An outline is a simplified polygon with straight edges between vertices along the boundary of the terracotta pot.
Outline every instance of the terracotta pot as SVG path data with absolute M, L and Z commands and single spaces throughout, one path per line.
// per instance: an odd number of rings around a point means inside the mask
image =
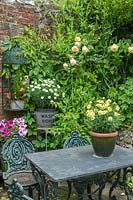
M 118 134 L 117 130 L 116 132 L 108 133 L 98 133 L 93 131 L 90 133 L 92 145 L 96 156 L 102 157 L 106 157 L 111 156 L 111 155 L 113 152 L 115 147 L 116 141 Z

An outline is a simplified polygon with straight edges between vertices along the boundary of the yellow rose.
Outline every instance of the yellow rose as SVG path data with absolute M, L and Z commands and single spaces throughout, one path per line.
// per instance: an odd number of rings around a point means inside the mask
M 99 110 L 98 113 L 100 115 L 105 115 L 108 111 L 107 110 L 101 111 L 103 110 Z
M 78 52 L 78 47 L 77 46 L 73 46 L 72 48 L 72 52 Z
M 133 54 L 133 46 L 132 46 L 128 48 L 129 53 L 132 54 Z
M 111 109 L 113 108 L 109 107 L 107 108 L 109 112 L 113 110 Z
M 114 116 L 119 116 L 120 114 L 118 112 L 114 112 Z
M 118 111 L 120 110 L 120 107 L 117 105 L 116 104 L 115 110 Z
M 80 42 L 81 40 L 81 38 L 77 36 L 78 37 L 75 37 L 74 41 L 76 42 Z
M 88 111 L 91 107 L 91 104 L 88 104 L 87 107 Z
M 111 122 L 113 121 L 113 119 L 110 115 L 110 117 L 108 117 L 108 121 Z
M 113 52 L 117 52 L 118 50 L 118 45 L 114 44 L 111 46 L 111 51 Z

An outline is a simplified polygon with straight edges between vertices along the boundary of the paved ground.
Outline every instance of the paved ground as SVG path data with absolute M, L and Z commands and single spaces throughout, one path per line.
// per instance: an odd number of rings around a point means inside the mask
M 65 198 L 67 193 L 67 189 L 66 184 L 62 184 L 64 185 L 60 185 L 59 195 L 59 199 L 57 200 L 64 200 L 67 198 Z M 127 199 L 122 188 L 118 187 L 117 187 L 114 193 L 117 196 L 118 200 L 127 200 Z M 3 187 L 3 185 L 4 184 L 0 183 L 0 200 L 6 200 L 8 199 L 6 191 Z M 110 184 L 107 184 L 105 190 L 104 188 L 103 196 L 103 200 L 108 200 L 108 193 L 110 186 Z M 72 195 L 70 199 L 71 200 L 76 200 L 76 194 L 74 190 L 73 189 Z M 97 200 L 97 192 L 94 196 L 93 194 L 93 199 L 96 200 Z M 34 194 L 34 199 L 37 200 L 37 196 L 35 191 Z M 95 184 L 94 186 L 93 184 L 92 190 L 95 190 L 96 188 Z M 84 200 L 88 200 L 87 197 L 87 196 L 85 193 Z M 132 195 L 131 200 L 133 200 L 133 196 Z M 51 200 L 53 199 L 52 197 Z

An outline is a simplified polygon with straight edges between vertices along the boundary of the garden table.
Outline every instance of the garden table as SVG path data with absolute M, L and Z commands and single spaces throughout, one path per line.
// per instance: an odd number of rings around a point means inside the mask
M 41 200 L 48 200 L 48 194 L 51 187 L 53 192 L 57 196 L 56 190 L 57 192 L 58 182 L 61 181 L 73 180 L 74 184 L 77 191 L 77 200 L 82 200 L 85 187 L 87 186 L 87 178 L 94 175 L 98 175 L 102 173 L 111 172 L 117 177 L 112 184 L 109 193 L 109 200 L 117 199 L 112 193 L 115 188 L 120 180 L 125 190 L 125 194 L 127 195 L 127 200 L 131 200 L 131 196 L 126 183 L 126 176 L 130 166 L 133 171 L 133 150 L 124 148 L 116 145 L 115 149 L 112 156 L 103 158 L 96 157 L 93 150 L 91 144 L 86 146 L 64 149 L 55 150 L 26 154 L 27 159 L 30 160 L 33 172 L 40 184 L 41 196 Z M 105 182 L 101 183 L 101 188 L 98 197 L 99 200 L 102 200 L 102 191 L 105 185 L 106 179 Z M 75 184 L 77 179 L 81 179 L 82 186 Z M 77 183 L 80 184 L 80 182 Z

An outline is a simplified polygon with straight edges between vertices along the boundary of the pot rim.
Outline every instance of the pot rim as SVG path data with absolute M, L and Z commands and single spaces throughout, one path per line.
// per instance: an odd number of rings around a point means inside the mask
M 109 133 L 100 133 L 93 131 L 91 131 L 90 134 L 90 136 L 100 138 L 109 138 L 116 137 L 118 135 L 118 131 L 116 131 Z

